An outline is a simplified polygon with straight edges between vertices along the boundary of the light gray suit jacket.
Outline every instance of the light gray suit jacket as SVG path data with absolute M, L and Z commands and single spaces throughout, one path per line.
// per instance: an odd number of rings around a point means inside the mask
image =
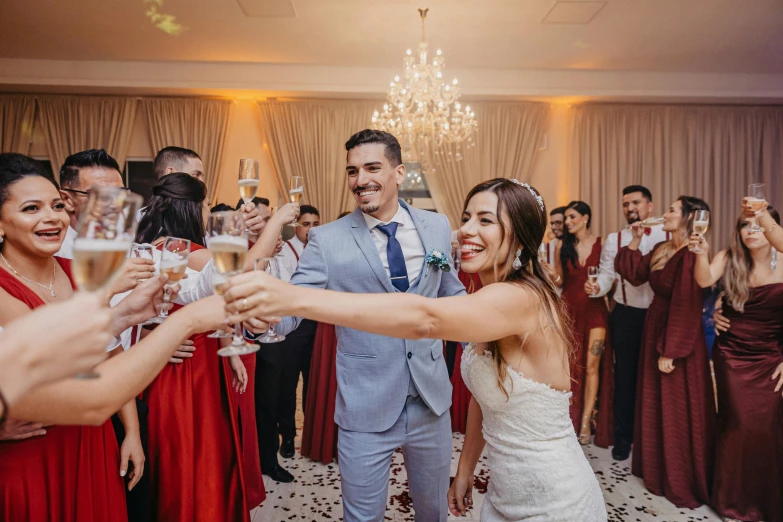
M 398 418 L 405 406 L 411 378 L 425 404 L 438 416 L 450 409 L 452 389 L 443 357 L 442 339 L 405 340 L 382 336 L 337 326 L 336 331 L 338 343 L 336 361 L 338 386 L 335 421 L 343 429 L 362 432 L 381 432 L 390 428 Z M 310 230 L 309 239 L 291 283 L 301 286 L 357 293 L 376 293 L 397 292 L 386 272 L 361 211 L 357 208 L 353 213 L 339 220 Z M 447 255 L 451 252 L 449 223 L 445 216 L 413 208 L 400 199 L 400 204 L 410 212 L 426 254 L 436 249 Z M 436 267 L 426 267 L 426 261 L 418 278 L 411 285 L 408 292 L 432 298 L 465 294 L 465 290 L 454 269 L 446 273 Z M 285 335 L 299 325 L 300 318 L 287 317 L 275 329 Z M 391 308 L 386 313 L 395 314 Z

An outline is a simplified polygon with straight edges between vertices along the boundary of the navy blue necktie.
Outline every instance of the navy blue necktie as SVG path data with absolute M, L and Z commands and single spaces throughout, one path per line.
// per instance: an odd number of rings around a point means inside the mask
M 393 222 L 386 225 L 377 225 L 377 229 L 381 231 L 388 238 L 387 249 L 387 256 L 391 281 L 393 286 L 402 292 L 406 292 L 409 287 L 409 281 L 404 257 L 401 246 L 395 235 L 399 223 Z

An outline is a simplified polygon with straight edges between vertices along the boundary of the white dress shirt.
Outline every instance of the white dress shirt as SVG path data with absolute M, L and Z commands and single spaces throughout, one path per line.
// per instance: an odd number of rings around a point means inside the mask
M 55 256 L 67 259 L 73 259 L 73 250 L 74 242 L 78 235 L 77 231 L 70 226 L 69 226 L 60 249 L 55 255 Z
M 554 238 L 548 244 L 544 245 L 547 250 L 547 263 L 554 268 L 556 265 L 556 253 L 557 247 L 561 240 Z M 556 292 L 558 295 L 562 295 L 563 288 L 555 286 Z
M 409 284 L 412 287 L 423 267 L 425 256 L 424 247 L 411 216 L 400 204 L 394 217 L 388 222 L 383 222 L 366 213 L 362 214 L 369 229 L 387 275 L 391 278 L 387 254 L 388 237 L 381 230 L 377 229 L 377 225 L 386 225 L 392 222 L 399 223 L 395 236 L 401 246 L 405 261 Z
M 288 283 L 298 267 L 298 263 L 306 245 L 300 241 L 295 234 L 291 239 L 284 244 L 280 253 L 276 256 L 280 270 L 280 279 Z
M 614 296 L 615 302 L 636 308 L 645 309 L 649 307 L 653 299 L 653 292 L 648 283 L 637 287 L 622 279 L 615 271 L 615 259 L 618 252 L 618 233 L 613 233 L 608 236 L 604 242 L 601 255 L 598 282 L 600 289 L 597 295 L 604 296 L 609 292 L 616 279 L 617 283 Z M 660 225 L 651 228 L 651 233 L 643 235 L 639 249 L 643 255 L 649 253 L 657 244 L 666 240 L 666 234 Z M 633 238 L 632 231 L 624 228 L 620 233 L 621 237 L 621 246 L 627 246 Z

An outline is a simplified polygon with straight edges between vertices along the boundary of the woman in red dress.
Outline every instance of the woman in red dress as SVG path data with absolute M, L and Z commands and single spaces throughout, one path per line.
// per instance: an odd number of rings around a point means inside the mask
M 0 443 L 0 519 L 10 521 L 41 522 L 122 522 L 127 520 L 119 451 L 111 423 L 107 421 L 100 426 L 49 426 L 44 435 L 15 442 Z M 0 267 L 0 324 L 6 324 L 40 306 L 66 300 L 72 296 L 74 290 L 69 261 L 54 257 L 64 238 L 69 222 L 56 182 L 33 161 L 23 155 L 4 155 L 0 164 L 0 227 L 2 263 Z
M 238 373 L 241 362 L 237 356 L 230 361 L 217 355 L 220 344 L 205 333 L 191 337 L 195 351 L 183 364 L 169 364 L 142 394 L 149 406 L 149 469 L 153 499 L 153 509 L 159 521 L 174 522 L 220 521 L 241 522 L 249 520 L 249 509 L 245 493 L 236 409 L 231 390 L 231 367 Z M 188 264 L 190 278 L 205 267 L 211 256 L 203 246 L 206 190 L 204 184 L 187 174 L 176 173 L 164 176 L 153 190 L 153 195 L 139 225 L 138 242 L 151 243 L 161 248 L 167 235 L 191 240 L 191 252 Z M 176 313 L 180 306 L 176 305 L 171 313 Z
M 251 510 L 258 506 L 265 500 L 266 496 L 261 469 L 255 411 L 255 380 L 256 354 L 240 356 L 246 370 L 247 376 L 247 384 L 244 390 L 234 390 L 234 399 L 238 406 L 238 420 L 240 428 L 240 441 L 242 452 L 243 468 L 248 505 Z
M 703 292 L 694 277 L 695 254 L 688 251 L 688 239 L 693 229 L 693 213 L 697 210 L 710 210 L 705 201 L 682 195 L 664 215 L 663 230 L 672 234 L 672 240 L 658 244 L 653 251 L 643 256 L 638 249 L 644 230 L 638 223 L 633 225 L 634 238 L 628 246 L 620 249 L 615 261 L 616 271 L 631 284 L 638 285 L 649 282 L 655 296 L 646 317 L 640 354 L 633 450 L 632 472 L 643 479 L 646 487 L 654 494 L 665 497 L 678 507 L 695 508 L 708 501 L 713 469 L 715 426 L 715 406 L 706 345 L 702 324 Z
M 573 325 L 576 350 L 571 363 L 572 399 L 570 411 L 572 421 L 579 436 L 579 443 L 586 446 L 591 440 L 594 409 L 598 411 L 595 420 L 595 444 L 601 447 L 607 447 L 613 444 L 613 357 L 607 342 L 608 311 L 603 299 L 593 299 L 586 293 L 585 284 L 588 279 L 588 267 L 599 267 L 601 252 L 601 238 L 591 234 L 591 208 L 583 201 L 573 201 L 565 209 L 565 229 L 562 241 L 556 246 L 553 280 L 558 287 L 562 287 L 562 297 L 567 306 Z
M 337 388 L 336 371 L 336 356 L 337 340 L 334 326 L 326 323 L 318 323 L 313 346 L 313 356 L 310 368 L 310 373 L 302 436 L 301 455 L 328 465 L 337 457 L 337 438 L 338 430 L 334 418 Z
M 730 248 L 717 254 L 711 264 L 707 260 L 708 245 L 700 236 L 692 237 L 693 244 L 700 241 L 703 252 L 697 258 L 695 276 L 701 287 L 708 287 L 721 280 L 724 295 L 723 314 L 730 322 L 730 327 L 718 337 L 713 353 L 713 359 L 718 395 L 717 444 L 714 479 L 712 483 L 711 504 L 723 517 L 747 521 L 783 520 L 783 399 L 783 289 L 783 258 L 778 264 L 777 253 L 763 234 L 750 232 L 754 219 L 740 216 Z M 780 223 L 779 214 L 773 209 L 767 208 L 776 225 Z

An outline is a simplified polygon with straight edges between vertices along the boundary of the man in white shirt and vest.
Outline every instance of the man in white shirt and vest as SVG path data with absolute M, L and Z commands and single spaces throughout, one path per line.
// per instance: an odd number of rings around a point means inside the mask
M 620 231 L 609 235 L 604 242 L 599 269 L 598 282 L 595 286 L 588 280 L 584 288 L 587 293 L 603 296 L 614 289 L 613 297 L 616 303 L 610 318 L 610 337 L 615 355 L 614 386 L 615 443 L 612 453 L 615 460 L 625 460 L 629 457 L 633 436 L 638 359 L 646 313 L 653 299 L 653 292 L 649 285 L 633 286 L 615 272 L 615 259 L 620 247 L 627 246 L 632 240 L 631 229 L 625 228 Z M 624 188 L 622 198 L 622 209 L 628 225 L 651 217 L 654 207 L 650 191 L 642 185 L 633 185 Z M 659 243 L 667 239 L 661 225 L 646 229 L 639 250 L 646 255 Z
M 300 374 L 303 380 L 302 404 L 305 409 L 311 357 L 317 322 L 304 320 L 299 328 L 287 334 L 283 342 L 263 345 L 257 354 L 256 377 L 256 409 L 261 467 L 264 474 L 279 482 L 292 482 L 293 476 L 278 463 L 277 454 L 286 459 L 295 456 L 294 440 L 296 433 L 295 419 L 296 407 L 296 392 Z M 276 256 L 280 270 L 280 279 L 289 281 L 297 269 L 300 257 L 307 245 L 309 229 L 320 225 L 319 211 L 311 205 L 301 205 L 298 221 L 301 225 L 294 228 L 295 236 L 282 244 L 282 249 Z M 262 215 L 267 213 L 264 205 L 268 206 L 268 200 L 262 200 L 258 205 Z

